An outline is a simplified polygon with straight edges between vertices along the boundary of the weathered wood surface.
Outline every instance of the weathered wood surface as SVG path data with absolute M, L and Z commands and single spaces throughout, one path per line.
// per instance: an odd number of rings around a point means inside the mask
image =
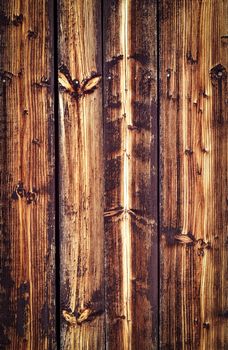
M 60 227 L 60 281 L 61 303 L 61 349 L 104 349 L 105 344 L 104 307 L 104 236 L 103 213 L 103 146 L 102 85 L 101 81 L 102 69 L 102 59 L 101 2 L 97 0 L 73 1 L 59 0 L 59 36 L 58 40 L 59 56 L 59 155 Z
M 227 247 L 228 120 L 227 103 L 228 37 L 228 2 L 224 0 L 112 0 L 57 0 L 58 28 L 54 28 L 53 0 L 0 0 L 0 315 L 0 350 L 56 349 L 56 309 L 60 332 L 60 349 L 124 349 L 226 350 L 228 346 L 228 262 Z M 55 209 L 59 210 L 59 272 L 60 305 L 55 306 Z M 55 201 L 55 151 L 54 128 L 58 135 L 58 209 Z M 58 119 L 54 127 L 54 74 L 58 96 Z M 53 32 L 58 45 L 58 69 L 54 72 Z
M 0 0 L 0 163 L 0 349 L 55 349 L 55 292 L 54 239 L 55 235 L 54 226 L 54 133 L 52 59 L 52 36 L 50 18 L 53 17 L 51 3 L 44 0 L 30 1 L 10 0 L 6 1 Z
M 160 73 L 161 89 L 160 93 L 161 157 L 161 209 L 160 282 L 160 349 L 228 349 L 228 344 L 228 289 L 227 270 L 228 266 L 227 247 L 227 226 L 228 132 L 227 105 L 228 33 L 228 1 L 176 1 L 161 0 L 160 5 Z
M 157 342 L 157 195 L 157 123 L 156 40 L 156 1 L 141 1 L 117 0 L 115 1 L 104 1 L 103 10 L 104 80 L 105 166 L 105 280 L 106 326 L 106 343 L 108 349 L 155 349 Z

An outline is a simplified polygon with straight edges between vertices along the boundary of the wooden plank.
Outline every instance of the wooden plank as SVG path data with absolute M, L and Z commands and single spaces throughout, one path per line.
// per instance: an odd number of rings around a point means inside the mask
M 155 349 L 157 345 L 157 197 L 157 127 L 156 36 L 156 1 L 145 1 L 117 0 L 115 1 L 104 1 L 104 37 L 104 96 L 105 130 L 105 225 L 106 241 L 105 245 L 106 257 L 105 263 L 106 269 L 105 273 L 107 321 L 106 330 L 106 344 L 108 349 Z
M 228 349 L 228 325 L 227 312 L 228 308 L 227 279 L 227 202 L 228 158 L 227 84 L 228 54 L 227 50 L 228 18 L 228 1 L 171 1 L 164 0 L 160 1 L 160 33 L 161 103 L 160 107 L 161 141 L 161 239 L 160 250 L 161 258 L 160 337 L 160 349 Z
M 104 349 L 104 251 L 103 198 L 103 144 L 102 93 L 101 77 L 102 73 L 101 40 L 101 3 L 97 0 L 72 1 L 60 0 L 58 4 L 59 8 L 59 141 L 60 145 L 59 162 L 60 220 L 60 255 L 61 329 L 61 349 Z
M 0 141 L 0 297 L 0 349 L 56 349 L 55 340 L 55 274 L 54 259 L 55 255 L 54 204 L 54 133 L 52 54 L 52 5 L 50 1 L 42 0 L 33 1 L 8 0 L 10 1 L 0 1 Z

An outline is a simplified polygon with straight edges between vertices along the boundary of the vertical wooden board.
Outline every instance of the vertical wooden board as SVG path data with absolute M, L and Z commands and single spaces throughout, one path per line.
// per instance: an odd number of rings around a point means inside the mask
M 156 14 L 156 1 L 140 1 L 120 0 L 118 1 L 104 1 L 103 25 L 104 55 L 104 107 L 105 129 L 105 242 L 106 326 L 106 344 L 108 349 L 155 349 L 157 345 L 157 206 L 157 86 L 156 77 L 157 73 Z
M 103 190 L 103 134 L 102 99 L 102 86 L 101 77 L 102 73 L 101 40 L 101 3 L 96 0 L 75 1 L 62 0 L 58 1 L 59 18 L 59 41 L 58 46 L 59 56 L 59 159 L 60 223 L 60 282 L 61 304 L 61 349 L 104 349 L 104 259 Z
M 54 220 L 54 131 L 52 53 L 52 2 L 44 0 L 30 1 L 10 0 L 0 2 L 0 164 L 0 302 L 0 349 L 55 349 L 55 269 L 54 265 L 55 251 L 54 243 L 55 239 Z
M 160 5 L 160 88 L 160 104 L 161 150 L 160 165 L 161 186 L 160 269 L 161 274 L 160 305 L 160 349 L 228 349 L 228 331 L 227 312 L 228 308 L 227 281 L 227 169 L 228 163 L 227 82 L 228 54 L 227 47 L 228 19 L 228 1 L 171 1 L 161 0 Z

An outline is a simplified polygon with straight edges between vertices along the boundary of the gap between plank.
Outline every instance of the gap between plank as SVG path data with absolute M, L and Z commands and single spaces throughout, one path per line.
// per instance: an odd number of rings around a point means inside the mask
M 105 146 L 104 148 L 105 140 L 105 120 L 104 93 L 105 95 L 104 89 L 104 85 L 105 71 L 104 66 L 105 62 L 104 57 L 105 53 L 104 44 L 104 9 L 105 3 L 104 5 L 104 0 L 102 0 L 101 3 L 101 50 L 102 50 L 101 54 L 101 58 L 102 62 L 101 61 L 102 69 L 102 109 L 103 129 L 103 160 L 104 164 L 103 169 L 103 177 L 105 180 Z M 106 250 L 105 243 L 106 245 L 105 238 L 105 230 L 104 231 L 104 248 L 103 255 L 104 261 L 103 266 L 104 270 L 104 290 L 103 288 L 104 294 L 104 311 L 105 309 L 104 318 L 104 348 L 105 350 L 108 348 L 107 343 L 107 322 L 106 301 L 106 282 L 105 284 L 106 278 Z M 105 226 L 103 222 L 103 224 L 104 230 Z
M 61 337 L 60 312 L 60 240 L 59 217 L 59 145 L 58 141 L 59 131 L 59 124 L 58 113 L 59 107 L 58 84 L 58 6 L 57 1 L 53 0 L 52 6 L 53 22 L 52 24 L 53 28 L 53 68 L 54 102 L 54 109 L 55 131 L 55 188 L 55 271 L 56 301 L 55 299 L 56 305 L 56 349 L 60 350 L 61 345 L 60 341 Z
M 161 348 L 160 347 L 160 190 L 161 192 L 160 185 L 161 187 L 160 178 L 160 54 L 159 56 L 160 48 L 160 17 L 159 0 L 157 0 L 156 7 L 156 25 L 157 31 L 156 35 L 157 57 L 157 92 L 156 90 L 157 96 L 157 274 L 158 278 L 157 285 L 157 298 L 158 302 L 157 309 L 157 349 Z

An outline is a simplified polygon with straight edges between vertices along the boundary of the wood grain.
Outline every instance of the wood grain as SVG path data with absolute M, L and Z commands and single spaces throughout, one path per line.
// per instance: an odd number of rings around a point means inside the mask
M 227 281 L 227 179 L 228 162 L 227 85 L 228 53 L 227 49 L 228 17 L 228 1 L 173 1 L 161 0 L 160 5 L 160 73 L 161 89 L 160 93 L 161 157 L 161 221 L 160 270 L 161 274 L 160 305 L 160 349 L 228 349 L 228 329 L 227 312 L 228 308 Z
M 105 130 L 105 257 L 106 319 L 106 343 L 108 349 L 155 349 L 157 342 L 157 169 L 157 115 L 156 66 L 156 5 L 154 1 L 143 1 L 104 1 L 104 34 L 103 38 L 104 50 L 104 108 Z
M 52 13 L 52 1 L 39 0 L 33 1 L 8 0 L 10 1 L 0 1 L 0 141 L 0 297 L 0 349 L 55 349 L 55 275 L 54 256 L 55 252 L 54 197 L 54 132 L 52 55 L 52 26 L 50 20 Z
M 101 3 L 96 0 L 75 1 L 59 0 L 59 35 L 58 39 L 59 55 L 59 149 L 60 153 L 59 166 L 60 216 L 60 281 L 61 303 L 61 349 L 104 349 L 104 242 L 103 207 L 103 133 L 102 104 L 102 90 L 101 77 L 102 73 L 101 40 Z
M 102 0 L 57 0 L 55 14 L 52 0 L 0 0 L 0 317 L 0 350 L 57 349 L 56 343 L 55 244 L 55 209 L 59 210 L 59 265 L 60 311 L 60 348 L 64 350 L 105 349 L 228 350 L 228 232 L 228 107 L 228 2 L 224 0 Z M 58 96 L 58 121 L 54 116 L 54 88 Z M 58 171 L 58 202 L 55 197 L 55 170 Z M 58 45 L 58 54 L 54 50 L 54 30 Z M 59 70 L 54 72 L 54 58 L 55 54 Z M 55 147 L 59 150 L 57 165 L 55 159 Z M 54 86 L 54 77 L 58 72 L 58 85 Z M 54 28 L 54 18 L 58 14 L 57 28 Z

